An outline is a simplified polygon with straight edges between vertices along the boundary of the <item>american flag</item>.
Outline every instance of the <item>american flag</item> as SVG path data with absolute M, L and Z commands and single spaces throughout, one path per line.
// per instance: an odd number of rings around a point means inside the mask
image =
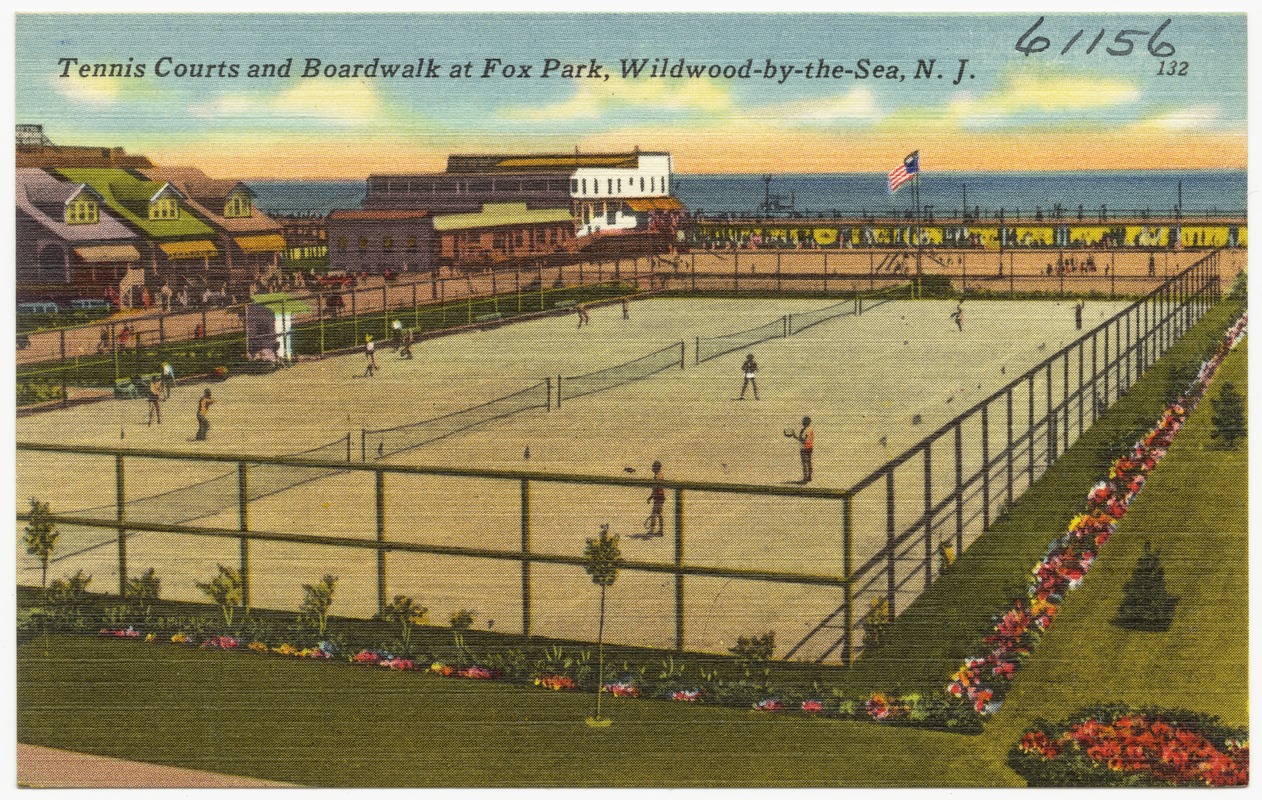
M 915 151 L 907 156 L 898 168 L 889 173 L 888 178 L 889 192 L 894 193 L 904 184 L 912 180 L 919 171 L 919 152 Z

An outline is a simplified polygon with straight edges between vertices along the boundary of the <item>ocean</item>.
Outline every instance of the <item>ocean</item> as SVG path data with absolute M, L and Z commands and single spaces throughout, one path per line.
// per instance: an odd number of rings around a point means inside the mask
M 1177 206 L 1181 182 L 1183 213 L 1189 215 L 1204 211 L 1244 213 L 1247 207 L 1247 173 L 1243 170 L 1188 171 L 1149 171 L 1019 172 L 921 172 L 919 192 L 921 206 L 937 215 L 955 215 L 963 206 L 988 213 L 1001 208 L 1013 213 L 1047 212 L 1058 205 L 1069 215 L 1076 214 L 1080 206 L 1088 214 L 1105 206 L 1110 215 L 1127 211 L 1169 212 Z M 890 196 L 883 173 L 839 173 L 835 174 L 781 174 L 771 176 L 770 193 L 779 196 L 781 206 L 791 205 L 795 212 L 808 216 L 838 213 L 844 215 L 900 213 L 912 209 L 913 195 L 909 184 Z M 757 213 L 765 203 L 768 188 L 762 175 L 675 175 L 673 193 L 691 210 L 709 215 Z M 257 194 L 256 205 L 267 212 L 327 214 L 332 209 L 360 208 L 365 194 L 364 181 L 288 181 L 248 181 Z

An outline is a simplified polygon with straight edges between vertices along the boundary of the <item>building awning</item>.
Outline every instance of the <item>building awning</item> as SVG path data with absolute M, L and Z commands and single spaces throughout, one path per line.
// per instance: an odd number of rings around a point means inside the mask
M 203 240 L 197 241 L 169 242 L 159 242 L 159 246 L 169 259 L 176 260 L 218 256 L 218 250 L 212 242 Z
M 234 241 L 239 248 L 246 253 L 280 252 L 286 249 L 286 242 L 283 236 L 279 234 L 264 234 L 262 235 L 254 235 L 234 237 Z
M 134 263 L 140 261 L 140 254 L 134 245 L 98 245 L 96 246 L 82 246 L 73 248 L 75 255 L 85 263 L 100 263 L 123 262 Z
M 252 295 L 251 303 L 268 308 L 273 314 L 286 313 L 308 313 L 312 310 L 305 302 L 286 293 L 267 293 Z
M 646 198 L 630 199 L 625 201 L 628 207 L 633 211 L 638 212 L 683 210 L 684 206 L 676 197 L 661 197 L 659 198 Z

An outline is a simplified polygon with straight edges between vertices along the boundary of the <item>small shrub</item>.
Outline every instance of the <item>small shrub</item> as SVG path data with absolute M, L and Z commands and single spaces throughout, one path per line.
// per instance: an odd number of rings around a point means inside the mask
M 323 637 L 327 628 L 329 611 L 333 602 L 336 583 L 339 577 L 325 574 L 319 582 L 313 585 L 309 584 L 303 584 L 304 598 L 300 607 L 300 613 L 305 620 L 316 628 L 319 636 Z
M 243 585 L 241 575 L 237 569 L 218 564 L 219 575 L 209 583 L 196 582 L 196 586 L 205 594 L 220 608 L 227 626 L 231 626 L 236 607 L 243 605 Z
M 1211 398 L 1211 404 L 1213 409 L 1211 438 L 1222 441 L 1224 448 L 1234 448 L 1238 439 L 1243 439 L 1246 434 L 1246 423 L 1244 398 L 1235 388 L 1233 383 L 1225 382 L 1217 398 Z
M 1173 620 L 1177 598 L 1168 592 L 1164 577 L 1164 569 L 1160 560 L 1160 552 L 1152 550 L 1150 542 L 1145 541 L 1143 553 L 1140 557 L 1130 580 L 1123 588 L 1123 599 L 1114 623 L 1122 628 L 1133 630 L 1159 632 L 1168 630 Z
M 139 576 L 129 579 L 124 589 L 124 598 L 128 603 L 129 608 L 138 612 L 151 610 L 159 597 L 160 585 L 161 581 L 156 575 L 155 569 L 151 567 L 147 572 Z
M 864 616 L 863 625 L 865 634 L 863 642 L 865 651 L 877 648 L 887 640 L 892 621 L 889 603 L 885 597 L 873 597 L 869 611 Z
M 477 612 L 462 608 L 452 613 L 450 620 L 450 627 L 456 630 L 466 630 L 472 626 Z
M 428 609 L 418 604 L 410 597 L 403 595 L 396 595 L 390 604 L 385 607 L 380 615 L 382 620 L 400 626 L 402 640 L 406 649 L 410 646 L 410 638 L 411 630 L 414 625 L 420 625 L 425 623 Z
M 741 662 L 761 663 L 771 659 L 775 649 L 775 631 L 770 631 L 754 636 L 738 636 L 736 645 L 728 650 Z

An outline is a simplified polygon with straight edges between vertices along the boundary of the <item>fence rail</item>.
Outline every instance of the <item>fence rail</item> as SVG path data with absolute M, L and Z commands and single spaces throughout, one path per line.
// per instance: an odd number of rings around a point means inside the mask
M 1218 250 L 1195 263 L 986 397 L 850 487 L 851 502 L 883 506 L 886 544 L 849 574 L 862 588 L 846 602 L 858 602 L 865 596 L 886 603 L 892 616 L 900 612 L 903 600 L 930 586 L 941 568 L 936 565 L 945 546 L 957 555 L 988 529 L 1002 507 L 1008 506 L 1030 486 L 1221 297 Z M 830 628 L 823 622 L 790 649 L 787 659 Z M 909 504 L 920 504 L 923 511 L 900 524 L 897 511 Z M 861 636 L 862 620 L 844 632 L 853 642 Z M 948 472 L 934 467 L 939 461 L 951 467 Z

